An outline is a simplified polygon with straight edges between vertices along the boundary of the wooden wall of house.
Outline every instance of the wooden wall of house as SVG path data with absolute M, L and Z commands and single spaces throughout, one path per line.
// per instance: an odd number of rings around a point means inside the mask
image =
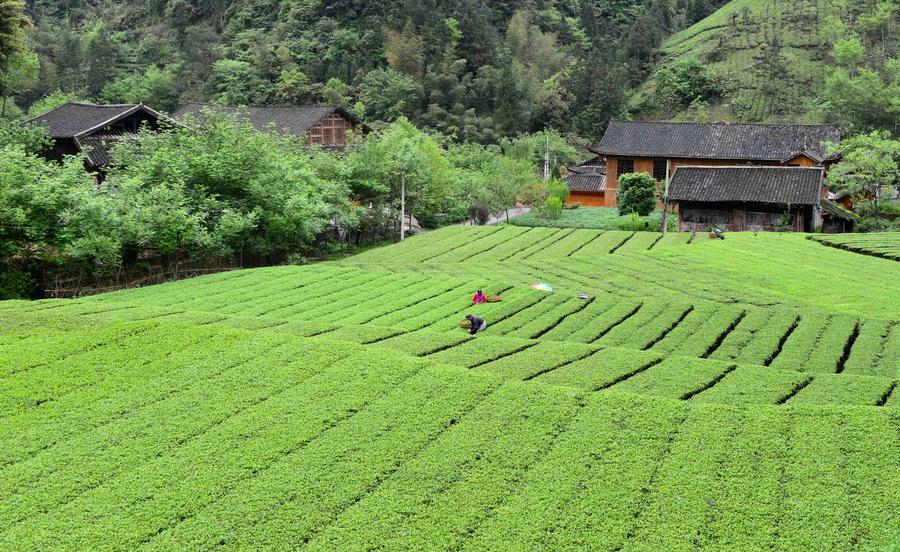
M 678 211 L 679 231 L 704 232 L 711 227 L 717 227 L 726 231 L 771 231 L 780 230 L 775 225 L 778 218 L 786 213 L 784 206 L 761 204 L 745 204 L 680 202 Z M 812 230 L 812 207 L 798 207 L 791 208 L 790 212 L 794 217 L 793 225 L 787 230 L 800 232 Z
M 618 181 L 618 157 L 608 156 L 607 158 L 606 171 L 606 187 L 607 193 L 611 198 L 611 204 L 610 199 L 606 199 L 608 206 L 615 206 L 615 198 Z
M 566 203 L 568 205 L 579 203 L 584 206 L 599 207 L 603 207 L 608 206 L 607 203 L 606 193 L 603 191 L 571 191 Z
M 78 154 L 79 150 L 72 138 L 60 138 L 53 141 L 53 146 L 43 151 L 41 156 L 48 160 L 61 162 L 64 156 Z
M 139 110 L 130 115 L 102 129 L 96 131 L 96 133 L 113 132 L 121 132 L 128 133 L 137 132 L 146 123 L 151 130 L 157 130 L 159 127 L 159 120 L 154 114 Z
M 791 159 L 784 163 L 784 165 L 789 166 L 812 167 L 820 166 L 816 161 L 804 155 L 800 155 Z
M 327 116 L 321 120 L 308 131 L 306 141 L 308 145 L 312 144 L 324 146 L 347 146 L 350 137 L 349 133 L 356 130 L 356 125 L 351 121 L 347 119 L 340 114 L 336 112 Z

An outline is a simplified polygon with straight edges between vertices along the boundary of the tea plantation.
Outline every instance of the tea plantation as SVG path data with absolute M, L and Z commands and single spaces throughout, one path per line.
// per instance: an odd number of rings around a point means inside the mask
M 844 234 L 815 236 L 812 238 L 823 244 L 863 254 L 871 255 L 900 261 L 900 232 L 893 232 L 858 234 Z
M 785 234 L 729 234 L 723 242 L 699 235 L 501 226 L 439 230 L 337 262 L 239 271 L 69 301 L 0 302 L 0 550 L 372 549 L 535 550 L 885 550 L 900 544 L 900 263 Z M 487 331 L 472 337 L 457 324 L 469 312 L 487 320 Z M 468 302 L 476 288 L 503 295 L 503 301 L 472 306 Z M 553 293 L 529 287 L 538 281 L 554 287 Z

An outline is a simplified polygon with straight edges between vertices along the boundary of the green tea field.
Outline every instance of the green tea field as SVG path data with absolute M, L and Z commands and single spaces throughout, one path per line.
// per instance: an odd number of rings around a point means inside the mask
M 813 237 L 819 243 L 863 254 L 871 255 L 900 261 L 900 232 L 884 232 L 885 233 L 849 234 L 822 235 Z
M 791 234 L 728 234 L 725 240 L 710 240 L 704 235 L 498 226 L 445 228 L 336 262 L 245 270 L 73 300 L 0 303 L 0 550 L 290 550 L 890 550 L 900 544 L 900 262 L 861 254 Z M 457 324 L 470 312 L 488 323 L 486 331 L 472 337 Z M 503 296 L 501 303 L 469 304 L 476 289 Z

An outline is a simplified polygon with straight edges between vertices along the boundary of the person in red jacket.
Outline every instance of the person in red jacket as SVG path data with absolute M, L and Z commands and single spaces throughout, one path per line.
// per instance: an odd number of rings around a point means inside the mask
M 486 297 L 482 290 L 478 290 L 472 299 L 472 303 L 476 305 L 479 304 L 483 303 L 486 301 Z

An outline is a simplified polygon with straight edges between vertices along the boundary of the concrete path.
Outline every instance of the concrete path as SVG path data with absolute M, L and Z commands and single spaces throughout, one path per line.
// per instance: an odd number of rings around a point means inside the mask
M 530 207 L 519 207 L 506 210 L 506 214 L 502 213 L 496 216 L 492 215 L 488 220 L 487 225 L 491 225 L 505 223 L 507 219 L 507 213 L 509 218 L 509 219 L 526 214 L 530 211 Z M 474 225 L 471 220 L 468 220 L 455 225 L 466 226 Z

